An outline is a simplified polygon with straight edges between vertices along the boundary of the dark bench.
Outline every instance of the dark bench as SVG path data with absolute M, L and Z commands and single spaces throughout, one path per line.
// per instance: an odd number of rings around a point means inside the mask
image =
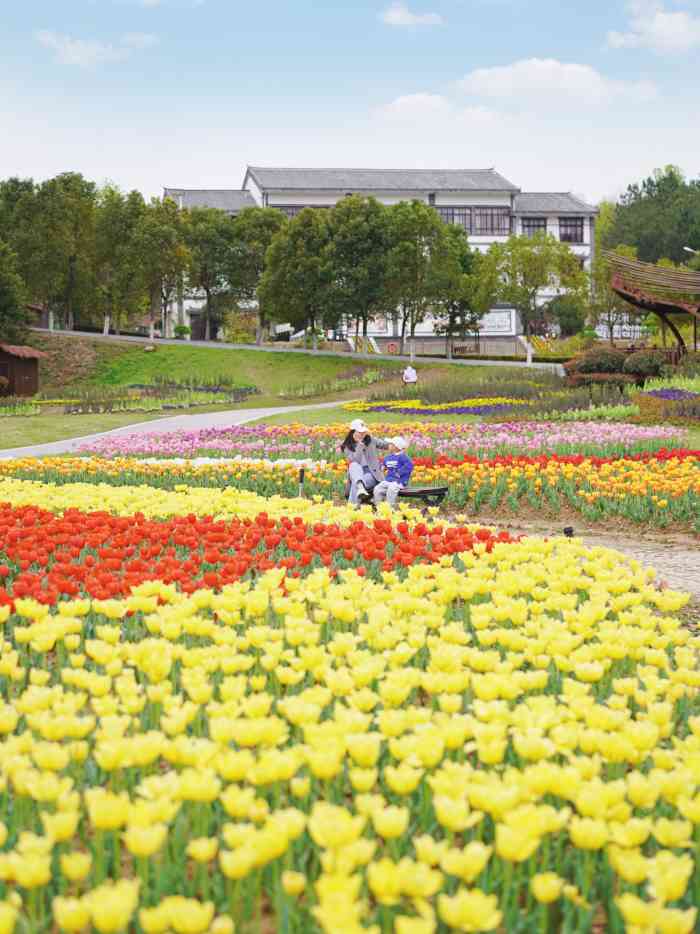
M 448 491 L 448 486 L 442 486 L 438 487 L 410 487 L 400 490 L 399 495 L 400 499 L 416 500 L 420 501 L 426 506 L 439 506 L 443 501 Z M 360 502 L 364 505 L 372 504 L 373 500 L 372 494 L 369 493 L 365 496 L 360 497 Z

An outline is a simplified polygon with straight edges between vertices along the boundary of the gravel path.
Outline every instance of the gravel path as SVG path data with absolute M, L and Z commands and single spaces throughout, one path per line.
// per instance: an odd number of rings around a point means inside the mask
M 36 445 L 8 449 L 0 452 L 0 460 L 4 460 L 22 457 L 36 457 L 73 452 L 85 443 L 109 436 L 168 432 L 176 430 L 195 430 L 244 424 L 262 418 L 284 413 L 338 407 L 342 402 L 335 401 L 308 405 L 234 410 L 174 416 L 128 425 L 105 432 Z

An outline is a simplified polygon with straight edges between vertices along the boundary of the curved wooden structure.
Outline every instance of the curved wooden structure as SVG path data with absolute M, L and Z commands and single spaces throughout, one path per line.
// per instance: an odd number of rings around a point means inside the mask
M 693 319 L 695 331 L 697 335 L 697 323 L 700 319 L 700 271 L 668 268 L 627 258 L 606 250 L 603 254 L 611 269 L 611 289 L 630 304 L 644 312 L 656 314 L 674 335 L 680 348 L 685 352 L 685 343 L 681 334 L 670 316 L 674 314 L 685 313 Z

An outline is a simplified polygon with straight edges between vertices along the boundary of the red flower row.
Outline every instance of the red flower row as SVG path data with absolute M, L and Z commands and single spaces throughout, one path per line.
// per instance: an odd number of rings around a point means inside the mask
M 470 550 L 480 542 L 490 551 L 495 543 L 513 541 L 507 532 L 471 531 L 465 527 L 414 525 L 377 520 L 370 524 L 358 521 L 346 528 L 333 524 L 305 524 L 301 518 L 274 520 L 262 512 L 255 519 L 216 521 L 211 517 L 178 517 L 167 520 L 151 520 L 140 514 L 124 517 L 68 509 L 62 517 L 32 506 L 19 508 L 0 503 L 0 604 L 12 604 L 13 598 L 30 596 L 49 605 L 65 596 L 86 595 L 101 599 L 127 595 L 131 588 L 151 579 L 175 584 L 186 593 L 203 587 L 218 588 L 246 576 L 280 567 L 296 577 L 323 564 L 335 575 L 340 567 L 355 567 L 360 574 L 438 560 L 443 556 Z
M 488 459 L 481 459 L 473 455 L 465 455 L 459 458 L 453 458 L 446 455 L 419 457 L 414 458 L 414 463 L 418 466 L 426 467 L 445 466 L 458 466 L 469 463 L 486 467 L 505 465 L 529 465 L 544 466 L 552 462 L 576 465 L 588 461 L 597 466 L 622 460 L 647 462 L 652 460 L 665 461 L 673 459 L 684 460 L 690 458 L 700 459 L 700 450 L 684 449 L 660 449 L 656 451 L 648 451 L 632 454 L 603 457 L 599 456 L 578 454 L 574 455 L 544 454 L 531 456 L 527 455 L 501 455 Z

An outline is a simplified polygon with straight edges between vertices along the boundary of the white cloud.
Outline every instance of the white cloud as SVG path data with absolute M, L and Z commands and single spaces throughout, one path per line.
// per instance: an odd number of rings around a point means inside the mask
M 403 2 L 394 2 L 381 14 L 380 18 L 385 24 L 393 26 L 410 26 L 433 25 L 441 25 L 443 21 L 442 17 L 436 13 L 424 13 L 420 14 L 412 12 Z
M 418 120 L 424 118 L 442 117 L 450 114 L 453 108 L 448 99 L 439 94 L 425 93 L 416 93 L 397 97 L 379 111 L 389 117 L 401 120 Z
M 509 65 L 475 69 L 458 82 L 459 89 L 479 97 L 508 99 L 516 103 L 525 99 L 565 99 L 594 103 L 614 97 L 624 97 L 646 100 L 658 96 L 653 82 L 643 81 L 620 81 L 608 78 L 590 65 L 562 62 L 555 59 L 530 58 L 517 61 Z
M 158 38 L 153 34 L 138 32 L 124 34 L 122 41 L 122 45 L 132 49 L 143 49 L 152 47 L 157 44 Z
M 76 38 L 49 30 L 41 30 L 35 33 L 35 39 L 43 46 L 55 52 L 56 61 L 60 64 L 85 68 L 90 68 L 102 64 L 118 62 L 126 59 L 136 50 L 153 46 L 158 41 L 156 36 L 144 33 L 131 33 L 124 35 L 118 44 L 106 43 L 99 40 Z
M 438 123 L 448 125 L 485 125 L 503 121 L 501 117 L 493 111 L 481 106 L 459 107 L 443 95 L 428 93 L 416 93 L 398 97 L 375 112 L 375 117 L 384 122 L 415 128 L 416 124 L 425 125 Z
M 684 10 L 671 11 L 666 9 L 663 3 L 656 0 L 633 0 L 627 5 L 630 17 L 629 30 L 625 32 L 610 31 L 607 36 L 608 45 L 614 48 L 648 48 L 660 54 L 666 54 L 686 52 L 700 45 L 700 18 Z

